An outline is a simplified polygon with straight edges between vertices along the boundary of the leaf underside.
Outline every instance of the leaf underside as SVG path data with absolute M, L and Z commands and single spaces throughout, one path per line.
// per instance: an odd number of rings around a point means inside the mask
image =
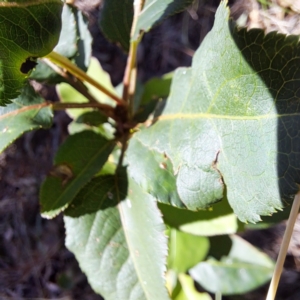
M 167 158 L 172 166 L 172 171 L 177 189 L 174 193 L 188 208 L 196 210 L 206 207 L 223 198 L 226 188 L 228 201 L 241 221 L 258 222 L 261 215 L 269 215 L 282 208 L 285 201 L 290 200 L 298 190 L 300 179 L 300 158 L 299 117 L 300 55 L 299 38 L 295 36 L 286 36 L 272 32 L 266 35 L 258 29 L 248 31 L 244 29 L 239 30 L 229 19 L 229 11 L 223 1 L 217 12 L 214 27 L 195 54 L 191 68 L 181 68 L 175 72 L 170 95 L 163 113 L 153 126 L 136 134 L 130 144 L 134 144 L 138 143 L 147 150 Z M 150 173 L 151 164 L 144 163 L 136 168 L 133 163 L 133 159 L 129 160 L 129 172 L 133 168 L 141 175 Z M 134 148 L 129 145 L 129 157 L 135 158 Z M 149 193 L 158 194 L 157 189 L 153 188 Z M 165 201 L 157 197 L 159 201 Z

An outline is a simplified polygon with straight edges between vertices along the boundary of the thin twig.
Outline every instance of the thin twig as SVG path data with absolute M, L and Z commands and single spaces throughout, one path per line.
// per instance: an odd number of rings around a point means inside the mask
M 55 64 L 50 60 L 46 58 L 43 58 L 42 61 L 48 65 L 50 67 L 58 74 L 64 78 L 69 84 L 81 94 L 89 100 L 89 102 L 94 103 L 98 103 L 98 102 L 89 92 L 87 88 L 83 83 L 83 82 L 73 76 L 66 71 Z
M 52 106 L 54 110 L 63 110 L 71 108 L 91 108 L 108 109 L 113 109 L 108 105 L 107 105 L 99 103 L 66 103 L 56 102 L 52 102 L 51 105 Z
M 291 238 L 293 231 L 294 225 L 296 221 L 300 206 L 300 190 L 296 195 L 294 199 L 289 218 L 287 224 L 285 232 L 283 238 L 280 250 L 275 267 L 272 279 L 269 288 L 266 300 L 274 300 L 275 298 L 278 285 L 283 268 L 284 263 L 286 255 Z
M 125 101 L 114 94 L 107 89 L 98 82 L 89 76 L 83 71 L 75 65 L 69 60 L 65 57 L 55 52 L 51 52 L 51 53 L 44 57 L 61 67 L 65 69 L 70 73 L 81 80 L 81 81 L 85 81 L 90 84 L 92 85 L 115 101 L 119 105 L 128 105 Z
M 134 40 L 130 42 L 130 46 L 128 58 L 123 81 L 123 99 L 128 102 L 132 101 L 133 97 L 129 94 L 132 93 L 132 88 L 134 84 L 134 88 L 136 84 L 131 82 L 136 79 L 132 74 L 133 69 L 136 68 L 136 62 L 137 50 L 139 42 L 141 38 L 140 36 L 137 40 Z M 130 37 L 132 38 L 136 29 L 137 21 L 144 4 L 144 0 L 135 0 L 134 3 L 134 15 L 132 24 Z M 132 107 L 132 104 L 128 106 Z

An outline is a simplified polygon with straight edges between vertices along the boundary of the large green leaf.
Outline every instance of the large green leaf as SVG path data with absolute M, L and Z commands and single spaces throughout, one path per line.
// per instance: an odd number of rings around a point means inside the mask
M 40 128 L 49 128 L 52 123 L 52 111 L 46 104 L 42 97 L 35 93 L 34 89 L 29 85 L 25 85 L 22 89 L 21 94 L 9 104 L 5 107 L 0 107 L 0 153 L 11 143 L 17 138 L 25 132 L 28 131 Z
M 91 131 L 84 131 L 68 137 L 59 149 L 55 157 L 53 168 L 42 185 L 40 195 L 41 210 L 44 217 L 51 218 L 55 216 L 69 205 L 78 193 L 92 178 L 101 168 L 107 160 L 115 145 L 115 141 L 109 141 L 102 137 L 102 136 Z
M 103 7 L 100 12 L 99 21 L 99 25 L 101 29 L 104 34 L 110 41 L 118 43 L 122 46 L 124 50 L 129 51 L 130 35 L 131 27 L 133 19 L 133 0 L 105 0 Z
M 191 68 L 181 68 L 175 73 L 170 95 L 163 113 L 152 127 L 137 134 L 134 138 L 151 151 L 161 153 L 172 163 L 178 194 L 187 207 L 194 210 L 206 207 L 223 198 L 225 184 L 227 188 L 227 199 L 241 221 L 258 222 L 261 215 L 270 215 L 283 206 L 283 201 L 292 198 L 299 188 L 300 176 L 300 148 L 299 117 L 300 53 L 299 38 L 294 36 L 286 37 L 280 34 L 272 33 L 265 35 L 262 30 L 238 30 L 229 19 L 229 10 L 222 2 L 216 14 L 214 27 L 195 54 Z M 148 174 L 150 167 L 140 163 L 139 174 Z
M 91 56 L 91 48 L 92 38 L 88 28 L 88 23 L 82 12 L 73 6 L 66 4 L 64 4 L 61 17 L 62 21 L 62 26 L 57 46 L 52 50 L 72 60 L 77 66 L 86 71 L 89 65 Z M 30 78 L 43 82 L 54 83 L 65 81 L 65 79 L 59 75 L 49 66 L 41 60 L 38 60 L 38 64 L 30 75 Z
M 24 0 L 22 1 L 2 1 L 0 8 L 0 102 L 0 106 L 8 103 L 19 95 L 30 70 L 35 66 L 35 62 L 37 58 L 45 55 L 52 51 L 58 40 L 61 27 L 61 20 L 62 0 L 50 0 L 28 1 Z
M 238 236 L 231 236 L 232 247 L 227 257 L 223 257 L 220 262 L 213 258 L 208 259 L 206 262 L 202 262 L 192 268 L 189 272 L 194 279 L 203 287 L 210 292 L 215 293 L 220 291 L 223 295 L 234 294 L 242 294 L 258 287 L 264 284 L 271 279 L 274 267 L 274 263 L 272 261 L 266 254 L 261 252 Z
M 192 4 L 194 0 L 145 0 L 145 3 L 143 9 L 139 15 L 136 27 L 134 34 L 133 39 L 137 39 L 141 30 L 146 32 L 150 30 L 153 26 L 162 21 L 168 17 L 184 10 L 188 6 Z
M 94 202 L 108 195 L 99 210 L 95 213 L 82 216 L 78 218 L 65 217 L 66 236 L 66 245 L 75 255 L 82 269 L 86 274 L 91 285 L 95 291 L 99 293 L 107 300 L 117 300 L 169 299 L 164 283 L 165 262 L 167 242 L 164 233 L 164 226 L 155 202 L 153 198 L 145 193 L 133 182 L 129 180 L 128 195 L 122 193 L 127 187 L 127 181 L 121 175 L 113 186 L 107 189 L 104 194 L 93 193 L 94 197 L 85 198 L 89 207 L 90 201 Z M 118 206 L 111 206 L 116 202 L 120 202 Z

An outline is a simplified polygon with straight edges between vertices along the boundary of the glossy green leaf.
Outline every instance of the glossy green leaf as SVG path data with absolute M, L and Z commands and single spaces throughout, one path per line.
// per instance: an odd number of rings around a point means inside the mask
M 153 198 L 145 193 L 133 182 L 129 181 L 128 195 L 121 194 L 122 186 L 127 184 L 120 179 L 118 186 L 112 187 L 115 192 L 110 197 L 121 203 L 117 206 L 110 207 L 112 199 L 105 199 L 110 202 L 107 206 L 103 201 L 103 207 L 96 213 L 90 214 L 77 218 L 65 217 L 66 236 L 66 245 L 75 255 L 82 269 L 86 274 L 93 289 L 100 294 L 107 300 L 129 300 L 158 299 L 162 300 L 169 299 L 164 283 L 166 247 L 166 238 L 163 232 L 164 226 L 155 202 Z M 102 195 L 93 194 L 100 200 Z M 116 191 L 121 188 L 119 193 Z
M 168 265 L 168 269 L 172 269 L 179 273 L 185 273 L 189 269 L 201 261 L 205 258 L 208 252 L 209 248 L 209 240 L 205 237 L 197 236 L 179 231 L 175 229 L 171 229 L 169 235 L 169 246 Z
M 143 9 L 140 14 L 138 18 L 137 25 L 134 34 L 133 39 L 137 39 L 139 37 L 139 33 L 142 31 L 146 32 L 150 30 L 154 26 L 168 17 L 182 11 L 187 7 L 192 4 L 194 0 L 145 0 L 145 3 Z
M 213 293 L 220 292 L 224 295 L 245 293 L 254 289 L 266 283 L 271 279 L 274 266 L 274 264 L 270 258 L 264 253 L 258 250 L 250 244 L 238 236 L 231 236 L 232 247 L 228 255 L 219 261 L 213 258 L 208 259 L 206 262 L 201 262 L 189 271 L 190 275 L 204 288 L 208 291 Z
M 86 71 L 90 63 L 92 38 L 88 28 L 88 23 L 82 12 L 73 6 L 66 4 L 63 7 L 61 19 L 62 19 L 62 26 L 58 43 L 53 50 L 54 51 L 68 58 L 79 67 Z M 38 60 L 38 63 L 36 67 L 30 75 L 30 78 L 42 82 L 46 82 L 51 84 L 65 81 L 65 79 L 59 75 L 49 66 L 41 60 Z
M 105 0 L 102 8 L 100 12 L 99 21 L 99 25 L 103 33 L 107 39 L 113 42 L 120 44 L 125 51 L 129 51 L 130 35 L 131 27 L 133 19 L 133 0 Z
M 73 200 L 78 193 L 92 178 L 101 168 L 107 160 L 115 145 L 114 141 L 109 141 L 102 137 L 102 136 L 91 131 L 83 131 L 83 132 L 69 136 L 59 149 L 55 157 L 53 167 L 46 179 L 42 185 L 40 193 L 41 212 L 44 217 L 50 218 L 54 217 L 68 206 Z
M 235 213 L 241 221 L 258 222 L 261 215 L 270 215 L 283 206 L 284 200 L 290 200 L 299 189 L 300 175 L 300 141 L 298 129 L 300 120 L 298 103 L 300 78 L 300 53 L 299 38 L 294 36 L 287 37 L 273 32 L 267 35 L 261 30 L 238 30 L 229 19 L 229 10 L 222 2 L 216 14 L 214 27 L 195 54 L 191 68 L 181 68 L 175 73 L 170 94 L 165 110 L 153 126 L 138 133 L 135 138 L 145 147 L 166 156 L 172 163 L 176 181 L 178 195 L 190 210 L 204 208 L 223 198 L 225 192 L 224 183 L 227 188 L 227 198 Z M 148 174 L 149 170 L 141 165 L 140 174 Z
M 0 8 L 0 105 L 6 104 L 18 96 L 31 70 L 35 67 L 37 58 L 50 53 L 57 43 L 61 27 L 61 20 L 62 0 L 51 0 L 29 1 L 24 0 L 22 1 L 2 1 Z
M 10 144 L 21 135 L 26 132 L 32 130 L 40 128 L 49 128 L 52 123 L 52 110 L 48 107 L 44 105 L 46 103 L 42 97 L 35 93 L 34 89 L 29 85 L 25 85 L 22 90 L 20 95 L 9 104 L 5 107 L 0 107 L 0 153 Z

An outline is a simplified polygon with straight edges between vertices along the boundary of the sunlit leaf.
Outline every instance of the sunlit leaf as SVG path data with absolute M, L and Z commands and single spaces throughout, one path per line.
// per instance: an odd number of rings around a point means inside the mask
M 49 128 L 52 123 L 52 111 L 45 102 L 43 98 L 37 94 L 36 94 L 34 90 L 30 85 L 26 85 L 22 90 L 20 95 L 15 99 L 13 99 L 11 104 L 9 104 L 5 107 L 0 107 L 0 153 L 11 143 L 17 138 L 25 132 L 36 129 L 41 128 Z
M 299 105 L 300 63 L 299 37 L 272 33 L 265 35 L 263 31 L 258 29 L 248 31 L 244 29 L 238 30 L 229 19 L 229 10 L 222 2 L 216 14 L 214 27 L 195 54 L 191 68 L 181 68 L 175 73 L 169 98 L 163 113 L 153 126 L 136 134 L 133 138 L 150 151 L 164 156 L 169 160 L 176 178 L 177 194 L 188 209 L 196 210 L 205 208 L 222 199 L 225 193 L 225 185 L 228 200 L 235 213 L 241 221 L 258 222 L 261 215 L 271 215 L 283 206 L 284 201 L 292 199 L 299 189 L 300 175 L 300 156 Z M 141 177 L 151 173 L 147 164 L 141 163 L 138 171 Z M 141 185 L 145 179 L 139 179 Z M 178 203 L 170 199 L 170 203 Z
M 91 285 L 95 291 L 99 293 L 107 300 L 129 300 L 158 299 L 162 300 L 169 299 L 164 283 L 166 247 L 167 242 L 164 233 L 164 226 L 155 202 L 153 198 L 145 193 L 133 182 L 129 182 L 128 195 L 123 193 L 128 181 L 121 176 L 111 187 L 110 194 L 96 213 L 88 214 L 77 218 L 65 217 L 66 235 L 66 245 L 75 255 L 82 269 L 86 274 Z M 95 193 L 91 192 L 91 197 L 84 198 L 88 203 L 103 199 L 107 194 L 107 190 L 102 194 L 98 194 L 95 189 Z M 111 205 L 119 201 L 119 206 Z
M 62 0 L 25 1 L 2 1 L 0 8 L 0 105 L 6 104 L 18 96 L 31 70 L 35 67 L 37 58 L 50 53 L 57 43 L 59 37 L 61 26 L 61 20 Z

